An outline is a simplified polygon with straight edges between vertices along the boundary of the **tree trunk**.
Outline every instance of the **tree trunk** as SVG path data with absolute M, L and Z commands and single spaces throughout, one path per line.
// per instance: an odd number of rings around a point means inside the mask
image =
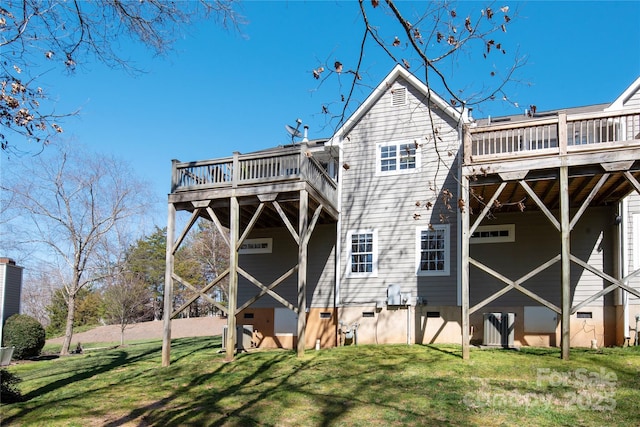
M 73 326 L 75 315 L 75 306 L 76 294 L 71 292 L 68 296 L 67 305 L 68 312 L 66 321 L 65 336 L 62 346 L 60 354 L 62 356 L 68 355 L 72 337 L 73 333 Z

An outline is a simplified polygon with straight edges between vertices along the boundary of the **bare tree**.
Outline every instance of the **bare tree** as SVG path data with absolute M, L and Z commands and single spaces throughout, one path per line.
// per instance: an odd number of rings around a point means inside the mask
M 487 102 L 496 101 L 504 103 L 519 110 L 521 105 L 508 95 L 508 89 L 520 83 L 516 76 L 517 71 L 526 64 L 526 58 L 520 55 L 513 40 L 509 40 L 507 30 L 519 13 L 505 4 L 497 4 L 493 1 L 459 3 L 451 1 L 402 2 L 391 0 L 358 0 L 363 36 L 359 41 L 359 55 L 354 58 L 331 58 L 320 62 L 312 72 L 313 77 L 318 80 L 319 87 L 337 83 L 338 96 L 323 104 L 320 109 L 326 117 L 327 126 L 337 130 L 364 100 L 358 98 L 359 88 L 366 95 L 372 92 L 366 75 L 374 64 L 368 63 L 366 53 L 373 50 L 382 51 L 391 62 L 402 66 L 430 88 L 423 100 L 424 105 L 431 107 L 431 90 L 443 97 L 453 107 L 470 116 L 472 110 L 482 111 Z M 440 181 L 441 174 L 448 174 L 458 147 L 446 146 L 434 119 L 434 112 L 429 108 L 430 129 L 421 142 L 437 152 L 438 163 L 431 166 L 427 182 L 431 195 L 429 199 L 415 202 L 417 207 L 430 210 L 438 200 L 442 200 L 443 211 L 439 215 L 442 222 L 448 221 L 449 214 L 456 209 L 463 210 L 467 208 L 461 199 L 456 201 L 452 189 L 440 188 L 436 183 Z M 471 67 L 474 71 L 473 77 L 463 80 L 456 72 L 464 67 Z M 419 219 L 421 215 L 416 211 L 414 218 Z
M 120 345 L 124 345 L 125 330 L 130 324 L 153 319 L 153 307 L 150 303 L 153 299 L 152 290 L 146 282 L 144 273 L 131 269 L 130 259 L 133 246 L 130 242 L 134 240 L 132 229 L 138 229 L 133 222 L 120 222 L 114 225 L 111 238 L 102 240 L 97 251 L 103 271 L 104 278 L 101 282 L 102 286 L 102 301 L 106 320 L 111 324 L 119 324 L 121 333 Z
M 33 317 L 46 327 L 50 321 L 47 308 L 51 303 L 53 295 L 56 289 L 60 287 L 61 281 L 58 272 L 52 270 L 45 265 L 42 270 L 36 266 L 36 270 L 26 269 L 22 287 L 21 300 L 21 309 L 22 313 Z
M 526 63 L 515 47 L 509 51 L 507 29 L 518 12 L 505 5 L 497 5 L 494 1 L 467 3 L 464 11 L 461 5 L 451 1 L 399 2 L 391 0 L 359 0 L 362 36 L 359 42 L 359 55 L 355 58 L 330 58 L 320 63 L 311 73 L 323 85 L 332 77 L 338 81 L 338 98 L 322 105 L 322 111 L 334 128 L 341 126 L 352 110 L 359 105 L 361 100 L 356 97 L 357 87 L 366 86 L 364 93 L 370 92 L 366 77 L 372 64 L 366 61 L 366 53 L 373 50 L 382 51 L 392 63 L 400 64 L 450 102 L 452 106 L 462 109 L 471 109 L 488 101 L 497 99 L 516 105 L 507 95 L 505 88 L 515 81 L 514 72 Z M 457 77 L 457 69 L 472 66 L 476 73 L 470 81 L 464 81 Z
M 129 167 L 121 161 L 111 157 L 87 153 L 77 148 L 56 148 L 34 158 L 22 169 L 16 168 L 11 170 L 2 188 L 3 193 L 11 193 L 14 197 L 11 209 L 20 212 L 15 227 L 25 233 L 19 236 L 22 243 L 37 247 L 41 256 L 46 257 L 53 264 L 58 264 L 66 273 L 64 284 L 67 297 L 68 310 L 65 333 L 61 354 L 68 354 L 72 336 L 77 294 L 80 290 L 103 277 L 104 271 L 101 267 L 99 250 L 105 239 L 112 238 L 117 224 L 145 213 L 145 205 L 150 198 L 144 184 L 137 180 Z
M 188 246 L 191 257 L 196 261 L 198 265 L 205 283 L 209 283 L 219 276 L 229 265 L 229 254 L 228 247 L 214 223 L 209 221 L 199 221 L 197 230 L 188 243 Z M 228 297 L 228 280 L 223 280 L 214 288 L 213 292 L 226 301 Z
M 106 281 L 106 285 L 103 292 L 103 300 L 106 318 L 109 322 L 120 326 L 121 335 L 120 344 L 124 346 L 125 331 L 128 326 L 139 321 L 148 319 L 151 314 L 151 308 L 148 304 L 151 297 L 150 291 L 143 279 L 134 274 L 125 271 L 121 271 L 116 274 L 110 275 Z
M 127 248 L 125 256 L 126 267 L 124 267 L 129 273 L 134 274 L 146 283 L 150 293 L 150 303 L 152 310 L 154 320 L 160 320 L 162 317 L 162 303 L 163 295 L 166 249 L 166 229 L 161 229 L 156 227 L 152 233 L 143 237 L 137 239 L 135 243 Z
M 53 69 L 63 69 L 72 72 L 86 62 L 99 61 L 111 67 L 135 69 L 135 65 L 117 49 L 120 45 L 116 41 L 124 37 L 141 43 L 157 54 L 164 54 L 183 30 L 193 21 L 213 17 L 223 27 L 236 27 L 244 22 L 236 12 L 238 0 L 165 1 L 161 0 L 130 1 L 106 0 L 87 2 L 77 0 L 5 0 L 0 6 L 0 123 L 4 127 L 0 137 L 0 147 L 3 151 L 16 148 L 9 146 L 9 137 L 4 132 L 19 135 L 40 145 L 47 144 L 52 136 L 63 131 L 59 119 L 74 112 L 57 112 L 42 88 L 43 75 Z

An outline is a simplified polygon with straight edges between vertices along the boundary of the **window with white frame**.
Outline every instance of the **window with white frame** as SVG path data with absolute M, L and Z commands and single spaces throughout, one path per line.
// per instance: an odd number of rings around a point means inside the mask
M 417 265 L 416 274 L 423 276 L 446 276 L 450 274 L 450 228 L 448 224 L 441 224 L 417 228 L 416 239 L 417 252 L 416 250 Z
M 386 174 L 407 173 L 414 172 L 419 168 L 420 162 L 420 151 L 415 142 L 409 141 L 400 141 L 402 142 L 380 143 L 376 144 L 376 175 Z
M 347 243 L 349 248 L 348 255 L 349 259 L 347 265 L 347 276 L 352 277 L 359 277 L 375 276 L 377 273 L 377 232 L 374 230 L 355 230 L 349 232 L 347 236 Z
M 488 243 L 515 242 L 515 224 L 504 224 L 500 225 L 478 226 L 472 235 L 469 241 L 471 244 Z

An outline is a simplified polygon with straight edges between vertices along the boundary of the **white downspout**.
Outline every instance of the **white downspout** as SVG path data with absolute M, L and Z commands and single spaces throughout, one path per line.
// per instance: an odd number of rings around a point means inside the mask
M 409 300 L 407 303 L 407 345 L 411 345 L 411 305 Z

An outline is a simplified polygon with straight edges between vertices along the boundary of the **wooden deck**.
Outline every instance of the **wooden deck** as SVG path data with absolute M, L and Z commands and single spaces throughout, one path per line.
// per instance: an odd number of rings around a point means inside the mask
M 473 191 L 472 200 L 485 200 L 489 194 L 493 194 L 502 182 L 508 182 L 503 192 L 503 203 L 505 207 L 536 209 L 536 205 L 525 188 L 514 184 L 519 179 L 526 179 L 530 182 L 531 188 L 552 209 L 558 207 L 558 167 L 569 166 L 570 192 L 572 206 L 581 205 L 605 173 L 610 175 L 590 205 L 605 205 L 619 201 L 636 187 L 640 172 L 640 109 L 613 112 L 602 112 L 568 115 L 564 113 L 546 117 L 524 118 L 518 121 L 500 122 L 468 128 L 465 135 L 463 175 L 468 178 Z
M 510 161 L 520 158 L 547 157 L 623 148 L 633 145 L 640 145 L 640 109 L 614 112 L 601 112 L 570 115 L 563 113 L 554 116 L 533 118 L 515 122 L 495 122 L 488 125 L 469 128 L 470 137 L 464 142 L 465 164 L 478 164 L 499 161 Z
M 324 168 L 310 153 L 304 145 L 244 155 L 235 152 L 234 157 L 192 162 L 173 161 L 171 193 L 178 193 L 198 191 L 213 189 L 220 190 L 256 188 L 256 193 L 265 190 L 261 186 L 297 182 L 306 182 L 335 207 L 337 203 L 337 184 L 328 174 Z
M 241 225 L 246 225 L 252 214 L 252 206 L 256 206 L 265 200 L 278 202 L 282 208 L 292 219 L 297 215 L 299 192 L 303 190 L 309 192 L 311 209 L 320 204 L 323 208 L 320 223 L 335 222 L 337 218 L 338 195 L 337 183 L 327 172 L 324 167 L 311 153 L 306 145 L 286 147 L 249 154 L 234 153 L 233 157 L 190 162 L 173 161 L 171 191 L 168 201 L 178 209 L 192 211 L 205 202 L 223 218 L 228 218 L 229 202 L 230 197 L 237 197 L 241 199 Z M 256 227 L 282 226 L 281 213 L 269 205 Z M 223 224 L 228 227 L 227 221 L 222 220 Z
M 171 336 L 171 320 L 197 299 L 204 298 L 227 314 L 228 330 L 226 345 L 227 360 L 234 360 L 236 345 L 236 316 L 245 306 L 238 307 L 238 285 L 240 276 L 258 288 L 252 302 L 267 294 L 295 313 L 304 314 L 306 307 L 306 293 L 309 240 L 317 224 L 338 222 L 338 198 L 337 183 L 314 156 L 311 148 L 306 143 L 298 145 L 243 155 L 236 153 L 230 158 L 191 162 L 173 161 L 167 232 L 167 250 L 165 280 L 162 364 L 167 367 L 170 362 Z M 209 283 L 196 285 L 191 284 L 174 271 L 175 255 L 187 235 L 199 218 L 212 221 L 229 248 L 229 267 Z M 273 282 L 265 283 L 240 267 L 238 260 L 240 247 L 256 228 L 285 227 L 298 246 L 298 254 L 291 260 L 294 266 Z M 278 294 L 274 288 L 284 280 L 297 275 L 298 299 L 297 304 L 293 304 Z M 173 283 L 180 283 L 193 291 L 191 297 L 179 307 L 173 307 Z M 228 303 L 224 306 L 211 298 L 208 293 L 228 278 Z M 299 314 L 297 322 L 297 352 L 304 355 L 306 316 Z M 188 211 L 192 216 L 176 239 L 176 211 Z
M 461 250 L 462 264 L 461 292 L 462 306 L 462 336 L 463 358 L 469 358 L 469 315 L 510 291 L 518 291 L 559 314 L 561 319 L 561 336 L 562 358 L 568 360 L 571 337 L 570 323 L 572 313 L 618 288 L 640 297 L 640 291 L 629 286 L 627 278 L 596 269 L 571 253 L 571 234 L 575 225 L 590 206 L 614 206 L 633 191 L 640 193 L 640 109 L 628 109 L 623 111 L 574 114 L 561 113 L 545 117 L 538 117 L 467 127 L 464 134 L 460 205 L 464 207 L 461 217 L 463 242 Z M 557 256 L 520 278 L 510 278 L 470 256 L 469 238 L 489 213 L 524 209 L 541 211 L 558 232 L 559 252 Z M 561 302 L 560 306 L 546 300 L 522 284 L 556 263 L 560 264 L 561 272 L 558 283 Z M 469 271 L 470 265 L 481 270 L 504 283 L 504 287 L 473 307 L 469 307 Z M 602 278 L 603 289 L 582 301 L 574 302 L 571 292 L 571 265 L 576 265 Z M 610 227 L 611 222 L 601 226 Z

